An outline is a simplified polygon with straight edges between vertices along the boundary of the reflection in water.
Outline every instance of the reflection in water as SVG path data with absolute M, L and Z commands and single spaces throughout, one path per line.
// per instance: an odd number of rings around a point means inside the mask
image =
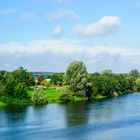
M 140 134 L 139 136 L 140 124 L 140 94 L 131 94 L 98 102 L 94 102 L 86 103 L 85 102 L 64 104 L 63 105 L 59 104 L 51 104 L 44 106 L 12 106 L 0 108 L 0 140 L 13 140 L 17 139 L 24 140 L 33 140 L 31 139 L 38 140 L 71 140 L 75 139 L 82 140 L 88 140 L 86 139 L 93 140 L 114 140 L 112 139 L 119 140 L 125 140 L 129 139 L 135 140 L 139 140 Z
M 7 120 L 7 124 L 9 122 L 15 123 L 14 122 L 16 123 L 17 122 L 24 122 L 24 121 L 26 118 L 27 110 L 26 112 L 27 108 L 28 107 L 24 106 L 10 105 L 12 106 L 5 107 L 4 112 L 5 110 L 5 119 Z
M 68 128 L 69 127 L 78 125 L 85 124 L 88 122 L 88 117 L 86 112 L 88 111 L 87 108 L 87 106 L 85 102 L 82 102 L 78 103 L 68 103 L 66 106 L 66 115 L 65 115 Z

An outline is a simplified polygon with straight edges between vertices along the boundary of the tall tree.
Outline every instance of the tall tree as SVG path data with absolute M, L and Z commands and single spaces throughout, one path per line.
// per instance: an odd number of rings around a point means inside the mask
M 76 96 L 86 96 L 86 94 L 88 90 L 88 86 L 87 71 L 85 64 L 81 61 L 73 61 L 68 67 L 65 74 L 64 75 L 64 84 L 69 86 L 70 90 L 74 92 Z

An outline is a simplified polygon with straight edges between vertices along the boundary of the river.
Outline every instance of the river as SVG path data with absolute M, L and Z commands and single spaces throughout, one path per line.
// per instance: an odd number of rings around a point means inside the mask
M 11 106 L 0 108 L 0 140 L 129 140 L 140 140 L 140 93 L 134 93 L 133 94 L 129 94 L 114 98 L 96 102 L 83 103 L 83 102 L 79 103 L 59 104 L 51 104 L 43 106 Z

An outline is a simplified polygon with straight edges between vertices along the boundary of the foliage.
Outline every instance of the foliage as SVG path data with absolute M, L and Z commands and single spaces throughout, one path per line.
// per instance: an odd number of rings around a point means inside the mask
M 44 91 L 41 89 L 35 89 L 34 94 L 33 92 L 32 98 L 31 98 L 34 104 L 37 105 L 43 105 L 48 103 L 47 98 L 45 95 Z
M 1 97 L 4 93 L 4 86 L 1 82 L 0 84 L 0 95 Z
M 20 68 L 12 72 L 11 74 L 15 80 L 19 83 L 24 83 L 26 86 L 30 86 L 35 85 L 35 80 L 32 73 L 27 71 L 27 70 L 22 67 L 20 67 Z
M 140 92 L 140 78 L 137 78 L 135 82 L 134 91 L 139 92 Z
M 64 86 L 63 87 L 59 87 L 57 90 L 59 96 L 59 100 L 62 102 L 69 102 L 74 94 L 72 94 L 74 93 L 70 91 L 68 87 Z
M 50 79 L 50 81 L 52 84 L 62 86 L 63 82 L 63 79 L 64 73 L 54 73 L 54 74 L 50 76 L 51 81 Z
M 19 83 L 15 86 L 14 97 L 20 99 L 27 98 L 28 94 L 27 93 L 27 89 L 24 83 Z
M 1 96 L 0 98 L 0 102 L 2 102 L 6 105 L 14 105 L 12 104 L 19 105 L 31 105 L 32 103 L 32 101 L 31 100 L 27 98 L 28 99 L 23 99 L 13 98 L 9 96 L 4 95 L 6 96 Z
M 15 91 L 16 81 L 12 75 L 11 75 L 7 78 L 4 90 L 6 95 L 8 95 L 14 98 L 15 98 L 14 93 Z
M 44 79 L 41 83 L 41 85 L 45 86 L 46 87 L 50 87 L 51 85 L 51 83 L 49 81 L 45 80 Z
M 129 78 L 130 77 L 135 78 L 139 77 L 139 71 L 136 69 L 132 70 L 128 73 Z
M 86 95 L 87 89 L 88 91 L 88 86 L 87 71 L 86 67 L 82 61 L 73 61 L 68 67 L 64 76 L 64 84 L 68 86 L 69 86 L 70 89 L 76 96 L 80 96 L 85 97 Z
M 37 85 L 40 85 L 42 81 L 46 80 L 44 79 L 46 78 L 42 75 L 39 75 L 37 81 Z
M 0 102 L 0 107 L 6 106 L 6 104 L 2 102 Z
M 113 74 L 112 71 L 113 70 L 108 69 L 101 71 L 101 73 L 99 74 L 104 75 L 109 75 Z
M 92 81 L 92 85 L 93 95 L 91 96 L 98 96 L 98 95 L 110 97 L 114 96 L 114 93 L 116 93 L 120 95 L 120 94 L 124 94 L 129 92 L 133 92 L 134 82 L 132 78 L 128 78 L 126 75 L 118 74 L 105 75 L 99 74 L 92 74 L 90 78 L 91 83 Z

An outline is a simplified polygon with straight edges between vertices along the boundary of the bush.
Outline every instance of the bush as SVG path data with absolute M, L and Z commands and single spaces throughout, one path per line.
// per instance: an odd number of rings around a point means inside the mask
M 46 97 L 44 92 L 43 89 L 35 89 L 34 94 L 33 92 L 32 98 L 31 98 L 34 104 L 37 105 L 43 105 L 48 103 L 47 97 Z
M 74 93 L 71 92 L 68 87 L 64 86 L 65 87 L 59 87 L 57 90 L 59 98 L 60 101 L 63 102 L 69 102 L 74 94 Z
M 49 87 L 51 86 L 51 83 L 46 80 L 43 80 L 41 83 L 42 86 Z

